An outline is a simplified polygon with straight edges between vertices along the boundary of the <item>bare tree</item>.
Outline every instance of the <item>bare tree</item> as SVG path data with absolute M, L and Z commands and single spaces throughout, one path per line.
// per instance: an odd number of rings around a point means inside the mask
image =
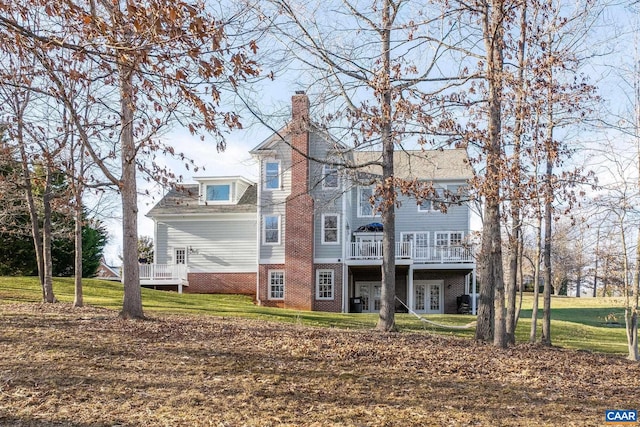
M 16 42 L 22 49 L 11 53 L 35 58 L 55 87 L 50 95 L 63 104 L 86 150 L 103 175 L 120 192 L 123 212 L 124 293 L 122 317 L 143 317 L 137 262 L 137 170 L 143 171 L 164 184 L 174 177 L 151 160 L 156 151 L 182 156 L 174 148 L 158 139 L 161 131 L 178 122 L 193 133 L 215 135 L 218 149 L 224 149 L 223 129 L 240 127 L 237 114 L 220 109 L 221 93 L 224 87 L 233 88 L 241 81 L 258 73 L 257 65 L 248 57 L 258 49 L 255 42 L 239 32 L 234 40 L 229 35 L 235 23 L 243 21 L 246 15 L 230 13 L 226 20 L 217 17 L 206 4 L 194 4 L 184 1 L 151 1 L 142 6 L 133 2 L 112 2 L 105 0 L 80 1 L 66 0 L 57 3 L 54 9 L 44 1 L 20 1 L 0 4 L 3 15 L 0 19 L 0 35 L 5 46 Z M 99 129 L 86 126 L 69 87 L 64 86 L 64 76 L 69 76 L 79 82 L 102 82 L 105 98 L 101 100 L 110 109 Z M 21 17 L 37 14 L 41 20 L 26 21 Z M 71 60 L 65 55 L 72 51 Z
M 381 170 L 379 177 L 368 176 L 366 184 L 376 184 L 376 190 L 371 200 L 380 213 L 383 226 L 383 259 L 380 314 L 376 329 L 387 331 L 395 330 L 395 208 L 398 192 L 424 198 L 433 193 L 432 184 L 414 181 L 410 182 L 398 178 L 394 170 L 393 153 L 412 144 L 427 147 L 446 147 L 455 125 L 445 107 L 461 104 L 452 94 L 456 86 L 472 78 L 464 58 L 459 63 L 459 68 L 442 71 L 437 65 L 447 53 L 455 54 L 453 38 L 457 24 L 446 19 L 461 13 L 456 7 L 446 10 L 433 5 L 426 6 L 407 1 L 357 2 L 338 0 L 331 2 L 298 2 L 287 0 L 274 0 L 260 10 L 263 16 L 271 17 L 271 34 L 280 44 L 288 69 L 299 69 L 301 76 L 309 76 L 306 81 L 301 77 L 297 84 L 316 89 L 318 103 L 328 110 L 320 122 L 344 144 L 351 141 L 350 148 L 361 150 L 376 148 L 382 152 L 381 158 L 364 164 L 353 164 L 345 153 L 344 159 L 335 161 L 341 166 L 354 171 L 365 166 L 375 166 Z M 335 20 L 336 13 L 343 19 Z

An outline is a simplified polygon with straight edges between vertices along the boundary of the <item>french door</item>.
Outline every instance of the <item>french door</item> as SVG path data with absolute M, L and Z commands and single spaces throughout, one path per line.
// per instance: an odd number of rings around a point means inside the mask
M 444 283 L 440 280 L 416 280 L 414 283 L 414 311 L 422 313 L 433 314 L 443 313 L 443 305 Z
M 381 282 L 356 282 L 356 297 L 360 297 L 362 302 L 362 310 L 364 313 L 373 312 L 377 312 L 380 310 L 381 290 Z

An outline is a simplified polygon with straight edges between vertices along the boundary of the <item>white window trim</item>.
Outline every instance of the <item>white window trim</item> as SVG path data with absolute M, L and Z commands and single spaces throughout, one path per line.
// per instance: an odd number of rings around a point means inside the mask
M 322 170 L 322 188 L 325 189 L 335 189 L 339 188 L 340 184 L 340 178 L 338 172 L 337 166 L 326 164 L 324 164 Z M 330 168 L 335 171 L 336 175 L 336 185 L 334 186 L 330 186 L 326 185 L 327 181 L 326 179 L 327 175 L 327 170 Z
M 331 213 L 327 213 L 322 215 L 321 220 L 321 235 L 322 233 L 321 240 L 322 244 L 327 245 L 340 245 L 340 215 L 336 213 L 337 214 Z M 325 238 L 325 216 L 336 216 L 336 242 L 326 241 Z
M 263 185 L 263 191 L 276 191 L 282 189 L 282 176 L 281 161 L 276 159 L 266 159 L 264 162 Z M 267 185 L 267 165 L 270 163 L 276 163 L 278 166 L 278 186 L 274 188 L 269 188 Z
M 370 190 L 373 196 L 375 193 L 375 189 L 371 187 L 363 187 L 359 186 L 357 192 L 357 217 L 360 218 L 371 218 L 375 217 L 375 206 L 372 206 L 369 202 L 368 204 L 371 208 L 371 215 L 362 215 L 361 207 L 362 199 L 361 192 L 364 190 Z
M 281 221 L 281 215 L 263 215 L 262 222 L 262 243 L 265 245 L 280 245 L 281 243 L 282 226 Z M 276 217 L 278 226 L 278 232 L 277 234 L 278 238 L 277 242 L 266 242 L 266 217 Z
M 316 300 L 322 300 L 329 301 L 335 299 L 335 288 L 336 290 L 335 281 L 335 271 L 332 269 L 317 269 L 316 272 Z M 320 275 L 324 273 L 331 273 L 331 297 L 320 297 Z
M 267 295 L 267 299 L 272 300 L 284 300 L 284 296 L 286 291 L 286 280 L 285 271 L 283 270 L 268 270 L 268 274 Z M 272 273 L 280 273 L 282 274 L 283 282 L 282 287 L 283 285 L 283 296 L 281 297 L 272 297 Z

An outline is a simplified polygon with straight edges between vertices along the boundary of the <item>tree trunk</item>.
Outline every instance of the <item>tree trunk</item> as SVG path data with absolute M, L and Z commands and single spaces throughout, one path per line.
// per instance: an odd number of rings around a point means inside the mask
M 506 339 L 508 344 L 515 344 L 515 331 L 517 324 L 516 301 L 518 285 L 518 269 L 520 257 L 519 251 L 522 222 L 520 209 L 522 194 L 520 190 L 521 156 L 521 143 L 523 131 L 525 88 L 524 72 L 525 64 L 525 52 L 527 28 L 526 14 L 527 10 L 527 2 L 522 2 L 520 20 L 520 38 L 518 44 L 518 69 L 516 101 L 516 119 L 514 129 L 514 147 L 512 171 L 511 213 L 512 231 L 509 237 L 509 267 L 507 289 Z
M 551 244 L 552 222 L 552 203 L 553 199 L 552 176 L 552 161 L 550 157 L 550 152 L 547 155 L 546 191 L 545 204 L 545 215 L 544 222 L 545 226 L 544 237 L 544 259 L 545 275 L 543 295 L 543 318 L 541 342 L 545 345 L 551 346 L 551 286 L 552 275 L 551 266 Z
M 529 342 L 531 343 L 535 343 L 537 338 L 537 324 L 538 316 L 539 294 L 540 269 L 542 245 L 541 233 L 542 225 L 542 216 L 539 208 L 537 211 L 537 225 L 536 229 L 537 233 L 536 238 L 536 252 L 534 258 L 534 293 L 532 307 L 531 328 Z
M 380 88 L 382 112 L 381 123 L 381 132 L 383 148 L 382 216 L 383 232 L 383 256 L 381 294 L 381 306 L 376 329 L 384 331 L 396 331 L 395 318 L 395 195 L 394 170 L 394 141 L 392 137 L 391 128 L 390 46 L 391 27 L 390 22 L 390 7 L 389 0 L 385 0 L 383 8 L 382 55 L 382 64 Z
M 631 360 L 636 361 L 640 360 L 639 350 L 638 345 L 638 311 L 636 307 L 635 311 L 633 308 L 627 307 L 625 310 L 625 320 L 626 330 L 628 345 L 628 359 Z
M 33 195 L 33 188 L 31 180 L 28 157 L 26 152 L 25 145 L 22 120 L 18 120 L 17 131 L 19 148 L 21 159 L 22 176 L 25 194 L 30 217 L 32 237 L 35 251 L 38 270 L 38 274 L 42 290 L 43 301 L 46 300 L 45 292 L 44 279 L 43 250 L 41 233 L 38 214 Z M 25 105 L 20 105 L 17 99 L 15 99 L 18 115 L 21 119 L 23 110 Z
M 137 205 L 136 160 L 136 150 L 134 138 L 134 103 L 133 72 L 131 67 L 126 65 L 126 60 L 123 55 L 118 64 L 120 87 L 120 95 L 122 126 L 121 140 L 122 150 L 122 176 L 120 187 L 123 215 L 123 279 L 124 291 L 123 306 L 120 315 L 124 318 L 144 318 L 142 303 L 139 274 L 137 246 L 138 238 L 137 221 L 138 209 Z
M 74 230 L 75 244 L 75 252 L 74 269 L 75 273 L 74 282 L 74 301 L 73 305 L 76 307 L 83 307 L 83 301 L 82 277 L 83 267 L 82 256 L 83 248 L 82 243 L 83 207 L 80 188 L 76 187 L 75 190 L 75 226 Z M 76 183 L 75 186 L 80 186 L 80 183 Z
M 52 191 L 52 171 L 50 165 L 46 165 L 45 170 L 45 184 L 43 196 L 43 228 L 42 232 L 43 276 L 44 301 L 48 303 L 52 303 L 56 301 L 53 291 L 52 278 L 53 274 L 52 249 L 52 213 L 51 209 Z
M 640 301 L 640 226 L 639 224 L 636 245 L 635 263 L 632 292 L 626 292 L 627 295 L 625 313 L 625 321 L 628 345 L 628 359 L 635 361 L 640 360 L 638 344 L 638 316 Z M 640 81 L 640 69 L 638 69 L 638 58 L 637 45 L 636 50 L 635 72 L 636 78 L 634 82 L 635 106 L 635 137 L 637 161 L 637 170 L 640 174 Z M 640 176 L 639 174 L 637 184 L 640 185 Z
M 550 59 L 546 75 L 548 79 L 547 100 L 547 135 L 545 143 L 546 164 L 545 185 L 545 208 L 544 255 L 545 275 L 543 299 L 543 328 L 541 340 L 542 344 L 547 346 L 551 346 L 551 282 L 552 278 L 551 263 L 551 250 L 552 216 L 554 196 L 553 167 L 556 154 L 554 150 L 554 114 L 553 107 L 554 103 L 552 81 L 553 83 L 553 77 L 552 63 Z M 548 47 L 548 52 L 551 52 L 552 39 L 553 35 L 549 34 Z
M 487 79 L 489 88 L 488 107 L 488 133 L 485 150 L 487 160 L 485 181 L 483 190 L 485 198 L 484 223 L 483 225 L 480 273 L 481 279 L 478 316 L 478 321 L 475 338 L 486 341 L 493 340 L 494 345 L 506 348 L 505 301 L 505 294 L 502 262 L 500 202 L 501 159 L 502 151 L 501 137 L 503 46 L 503 27 L 505 19 L 502 0 L 495 0 L 485 6 L 483 17 L 483 25 L 484 39 L 487 58 Z
M 545 274 L 543 296 L 543 326 L 541 342 L 545 345 L 550 346 L 551 342 L 551 281 L 552 277 L 551 264 L 551 257 L 552 205 L 551 201 L 548 198 L 545 203 L 545 227 L 544 260 Z M 548 160 L 547 167 L 547 177 L 550 181 L 550 176 L 549 172 L 550 168 Z M 552 185 L 549 181 L 547 185 Z
M 600 227 L 598 227 L 597 232 L 596 240 L 595 257 L 594 268 L 593 291 L 593 295 L 592 293 L 593 298 L 597 298 L 597 282 L 598 276 L 599 254 L 600 232 Z
M 609 267 L 610 261 L 608 254 L 605 259 L 604 272 L 603 279 L 602 284 L 603 282 L 602 297 L 606 297 L 608 294 L 608 282 L 610 275 L 610 269 Z

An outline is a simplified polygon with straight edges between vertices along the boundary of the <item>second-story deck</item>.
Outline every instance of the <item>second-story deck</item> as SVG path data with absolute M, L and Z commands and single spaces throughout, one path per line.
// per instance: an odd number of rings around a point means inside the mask
M 413 263 L 436 264 L 475 264 L 475 259 L 473 247 L 467 245 L 455 246 L 416 246 L 411 242 L 397 242 L 395 249 L 397 260 L 407 260 Z M 376 241 L 374 242 L 352 242 L 348 244 L 346 256 L 348 260 L 375 260 L 382 259 L 383 253 L 382 241 Z

